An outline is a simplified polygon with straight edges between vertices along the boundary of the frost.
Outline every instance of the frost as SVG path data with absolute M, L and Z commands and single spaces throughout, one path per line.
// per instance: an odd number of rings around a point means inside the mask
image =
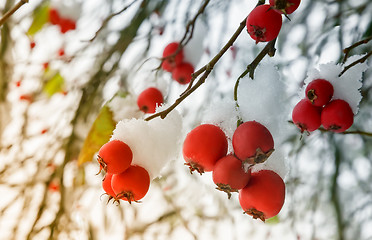
M 143 112 L 139 110 L 136 100 L 134 96 L 130 94 L 128 94 L 124 97 L 118 95 L 114 97 L 113 98 L 108 104 L 109 107 L 113 114 L 114 121 L 118 122 L 123 119 L 139 118 L 143 116 Z
M 368 66 L 367 63 L 360 63 L 347 70 L 340 78 L 339 75 L 345 66 L 364 56 L 357 56 L 349 57 L 348 61 L 344 64 L 337 64 L 333 62 L 328 63 L 319 65 L 319 69 L 313 69 L 308 72 L 308 76 L 305 80 L 305 84 L 301 90 L 300 95 L 301 99 L 305 97 L 305 89 L 307 85 L 313 80 L 319 78 L 325 79 L 330 82 L 333 86 L 334 90 L 334 94 L 333 99 L 340 99 L 344 100 L 349 103 L 349 104 L 352 109 L 354 114 L 358 114 L 358 105 L 362 98 L 360 91 L 361 86 L 362 88 L 362 78 L 363 72 L 367 70 Z
M 148 121 L 141 119 L 126 119 L 119 122 L 116 127 L 110 140 L 120 140 L 129 145 L 133 153 L 133 159 L 132 164 L 144 167 L 150 173 L 150 178 L 153 179 L 160 176 L 161 171 L 171 160 L 175 160 L 178 156 L 181 144 L 180 143 L 182 124 L 182 119 L 179 113 L 175 109 L 164 118 L 165 119 L 158 118 Z M 163 107 L 156 110 L 160 111 Z

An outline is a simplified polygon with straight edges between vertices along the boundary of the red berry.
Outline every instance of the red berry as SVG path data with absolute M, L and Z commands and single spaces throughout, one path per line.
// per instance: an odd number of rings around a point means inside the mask
M 43 65 L 43 69 L 46 70 L 47 70 L 49 66 L 49 62 L 44 62 Z
M 112 188 L 111 183 L 113 174 L 109 173 L 108 172 L 105 176 L 105 177 L 102 181 L 102 186 L 103 190 L 107 193 L 106 194 L 110 196 L 110 199 L 115 197 L 116 196 Z
M 162 63 L 162 67 L 165 71 L 172 72 L 175 67 L 180 64 L 183 60 L 184 55 L 183 54 L 183 50 L 181 49 L 175 56 L 171 57 L 171 55 L 175 53 L 178 48 L 179 44 L 180 43 L 174 42 L 172 42 L 166 46 L 163 52 L 163 58 L 165 58 L 163 62 Z
M 270 6 L 271 6 L 278 10 L 279 13 L 288 14 L 290 14 L 294 12 L 298 7 L 300 3 L 300 0 L 269 0 Z
M 188 84 L 191 80 L 192 76 L 190 75 L 194 72 L 194 68 L 192 64 L 185 62 L 183 62 L 175 67 L 173 70 L 172 75 L 173 79 L 180 83 L 181 84 Z
M 163 96 L 161 92 L 156 88 L 152 87 L 146 89 L 138 96 L 137 100 L 137 104 L 141 111 L 145 113 L 155 113 L 156 109 L 156 107 L 163 103 Z
M 226 155 L 228 149 L 228 145 L 225 133 L 217 126 L 210 124 L 203 124 L 193 129 L 193 130 L 188 133 L 184 141 L 183 146 L 183 156 L 186 162 L 186 165 L 188 165 L 191 173 L 195 170 L 201 174 L 204 172 L 212 171 L 217 161 Z
M 265 4 L 258 6 L 251 11 L 247 18 L 246 24 L 248 32 L 253 39 L 256 40 L 256 43 L 261 42 L 267 42 L 272 40 L 276 38 L 280 31 L 282 24 L 282 18 L 281 14 L 272 9 L 270 5 Z
M 100 149 L 98 155 L 98 161 L 103 169 L 108 173 L 117 174 L 125 171 L 131 164 L 133 155 L 131 150 L 129 146 L 125 143 L 119 140 L 112 140 L 103 145 Z
M 233 155 L 228 155 L 218 160 L 214 167 L 213 172 L 213 180 L 216 185 L 218 190 L 224 191 L 228 194 L 228 198 L 232 197 L 231 196 L 231 192 L 238 192 L 238 190 L 244 188 L 247 184 L 249 180 L 251 175 L 251 170 L 247 168 L 245 172 L 244 164 L 238 158 Z
M 76 25 L 75 21 L 72 20 L 67 18 L 61 18 L 59 23 L 60 27 L 60 32 L 64 34 L 65 33 L 69 31 L 69 30 L 73 30 L 76 29 Z
M 306 98 L 315 106 L 321 107 L 328 103 L 331 99 L 333 95 L 334 90 L 332 85 L 329 81 L 322 79 L 315 79 L 309 83 L 305 90 Z
M 354 114 L 350 106 L 346 101 L 339 99 L 335 100 L 333 100 L 327 104 L 325 106 L 321 114 L 321 122 L 324 128 L 331 131 L 341 133 L 339 132 L 343 132 L 349 128 L 353 123 Z
M 33 49 L 36 45 L 37 44 L 33 41 L 31 41 L 30 44 L 30 48 Z
M 292 112 L 292 119 L 294 124 L 303 132 L 305 131 L 310 132 L 314 131 L 319 128 L 321 124 L 321 120 L 320 118 L 322 109 L 321 107 L 317 107 L 313 105 L 306 99 L 302 99 L 299 103 L 297 103 Z
M 232 142 L 234 151 L 236 156 L 243 161 L 251 164 L 260 163 L 264 162 L 271 154 L 274 150 L 274 143 L 273 138 L 269 130 L 263 125 L 255 121 L 249 121 L 241 124 L 235 131 L 233 135 Z
M 59 24 L 61 19 L 59 15 L 58 10 L 53 8 L 50 8 L 49 11 L 49 22 L 54 25 L 55 25 Z
M 245 213 L 251 215 L 255 219 L 259 218 L 263 221 L 267 219 L 277 215 L 280 211 L 284 203 L 285 195 L 285 185 L 282 179 L 279 175 L 272 171 L 268 170 L 261 170 L 261 171 L 252 173 L 250 179 L 248 183 L 244 188 L 239 191 L 239 201 L 241 206 Z
M 119 174 L 112 175 L 111 185 L 113 190 L 115 194 L 115 199 L 122 199 L 128 201 L 130 204 L 133 200 L 136 202 L 144 197 L 148 191 L 150 184 L 150 178 L 148 172 L 143 168 L 139 166 L 135 165 L 131 166 L 125 171 Z
M 58 55 L 62 57 L 63 55 L 64 57 L 65 52 L 63 48 L 62 48 L 58 50 Z
M 19 99 L 23 101 L 26 101 L 30 103 L 34 101 L 32 100 L 34 100 L 32 95 L 24 94 L 22 95 L 20 95 Z

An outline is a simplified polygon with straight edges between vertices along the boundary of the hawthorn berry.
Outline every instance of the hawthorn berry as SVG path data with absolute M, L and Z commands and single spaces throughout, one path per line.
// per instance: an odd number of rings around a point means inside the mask
M 63 48 L 60 48 L 58 51 L 58 56 L 62 57 L 63 56 L 65 55 L 65 52 Z
M 274 150 L 274 141 L 272 136 L 269 130 L 263 125 L 255 121 L 249 121 L 245 122 L 238 126 L 233 135 L 232 141 L 234 152 L 237 157 L 244 162 L 251 164 L 261 163 L 265 161 L 271 154 Z
M 213 182 L 217 185 L 217 189 L 223 191 L 227 193 L 229 199 L 231 196 L 231 192 L 238 192 L 238 190 L 244 188 L 247 184 L 250 178 L 251 174 L 251 169 L 245 169 L 243 162 L 234 155 L 230 154 L 218 160 L 215 165 L 213 171 Z
M 130 203 L 133 201 L 137 202 L 145 196 L 149 189 L 150 183 L 150 177 L 146 169 L 142 167 L 136 165 L 132 165 L 125 171 L 119 174 L 115 174 L 112 176 L 111 185 L 113 190 L 115 194 L 115 199 L 120 199 L 128 201 Z
M 279 11 L 279 13 L 287 14 L 291 14 L 292 13 L 299 7 L 300 1 L 301 0 L 270 0 L 269 2 L 270 6 L 274 7 L 275 9 Z
M 282 24 L 282 16 L 276 11 L 272 9 L 270 5 L 264 4 L 265 5 L 260 5 L 254 8 L 250 13 L 247 18 L 246 23 L 247 30 L 252 39 L 256 40 L 256 43 L 261 42 L 267 42 L 272 40 L 276 38 L 280 31 Z
M 98 162 L 100 163 L 100 167 L 107 173 L 117 174 L 125 171 L 131 165 L 133 156 L 132 152 L 129 146 L 125 143 L 119 140 L 113 140 L 104 144 L 100 149 L 98 153 Z
M 325 129 L 338 133 L 343 132 L 349 128 L 353 123 L 354 114 L 349 104 L 345 101 L 340 99 L 335 99 L 337 100 L 333 100 L 327 104 L 325 106 L 322 111 L 321 116 L 321 123 Z
M 48 13 L 49 15 L 49 22 L 54 25 L 58 25 L 59 24 L 61 19 L 57 9 L 53 8 L 50 8 Z
M 217 161 L 223 157 L 227 155 L 228 146 L 227 139 L 225 133 L 217 126 L 210 124 L 202 124 L 195 128 L 187 134 L 183 144 L 183 156 L 186 162 L 185 165 L 188 165 L 191 173 L 195 170 L 201 174 L 205 172 L 212 171 Z
M 174 57 L 173 55 L 177 50 L 179 46 L 179 43 L 177 42 L 172 42 L 165 47 L 162 57 L 163 57 L 163 61 L 161 66 L 165 71 L 172 72 L 174 68 L 182 62 L 184 57 L 183 50 L 182 48 Z
M 239 191 L 239 202 L 244 212 L 250 215 L 255 219 L 260 218 L 263 222 L 266 219 L 276 216 L 280 211 L 284 203 L 285 195 L 285 185 L 281 177 L 276 173 L 270 170 L 261 170 L 261 171 L 252 173 L 250 179 L 248 183 L 244 188 Z
M 323 106 L 329 102 L 333 96 L 334 90 L 332 84 L 328 81 L 324 79 L 316 79 L 311 81 L 308 85 L 305 90 L 306 97 L 314 106 L 318 106 L 319 107 Z
M 59 23 L 60 27 L 60 32 L 63 34 L 71 30 L 77 29 L 76 28 L 76 22 L 74 20 L 67 18 L 61 18 Z
M 156 109 L 157 106 L 163 103 L 164 99 L 162 93 L 157 88 L 151 87 L 146 89 L 138 96 L 137 100 L 137 104 L 140 110 L 144 112 L 145 113 L 155 113 Z
M 30 49 L 31 49 L 35 48 L 36 44 L 34 41 L 31 41 L 30 44 Z
M 173 70 L 172 74 L 172 78 L 181 84 L 188 84 L 191 80 L 192 76 L 190 75 L 194 72 L 194 68 L 192 64 L 185 62 L 183 62 L 175 67 Z
M 111 173 L 107 173 L 102 181 L 102 187 L 106 194 L 110 196 L 109 200 L 113 198 L 115 198 L 115 194 L 112 188 L 111 183 L 113 174 Z
M 305 131 L 310 132 L 314 131 L 320 127 L 321 123 L 321 113 L 322 109 L 323 108 L 312 105 L 307 99 L 302 99 L 301 101 L 297 103 L 292 112 L 292 120 L 295 125 L 301 130 L 301 133 Z

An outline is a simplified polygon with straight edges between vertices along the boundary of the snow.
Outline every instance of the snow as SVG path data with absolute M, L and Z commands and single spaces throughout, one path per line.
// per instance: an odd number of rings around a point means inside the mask
M 148 121 L 141 119 L 125 119 L 119 122 L 116 127 L 110 140 L 120 140 L 129 145 L 133 153 L 133 157 L 132 164 L 141 166 L 148 171 L 151 179 L 158 177 L 160 177 L 161 171 L 171 160 L 175 160 L 178 156 L 181 144 L 180 142 L 182 134 L 182 119 L 179 113 L 175 109 L 164 118 L 165 119 L 158 118 Z M 165 106 L 156 109 L 160 112 Z
M 115 96 L 109 101 L 108 105 L 110 109 L 113 113 L 113 117 L 114 121 L 118 122 L 123 119 L 139 118 L 143 116 L 143 112 L 139 110 L 139 109 L 137 105 L 136 99 L 133 95 L 128 93 L 125 97 L 118 95 Z
M 264 125 L 272 134 L 275 148 L 278 148 L 281 143 L 287 135 L 288 124 L 287 122 L 289 114 L 288 103 L 288 99 L 286 95 L 286 87 L 280 78 L 279 72 L 275 66 L 269 62 L 259 64 L 255 72 L 255 79 L 253 80 L 247 77 L 240 80 L 238 91 L 238 101 L 240 113 L 244 122 L 249 121 L 256 121 Z
M 320 78 L 329 81 L 333 86 L 334 90 L 334 94 L 333 99 L 340 99 L 344 100 L 348 102 L 353 111 L 354 115 L 358 113 L 359 108 L 358 105 L 362 98 L 360 91 L 361 86 L 362 88 L 362 78 L 363 72 L 367 70 L 368 66 L 366 62 L 362 63 L 359 63 L 348 70 L 340 77 L 338 76 L 344 68 L 346 66 L 364 56 L 360 55 L 354 55 L 356 56 L 351 56 L 345 64 L 338 64 L 331 62 L 324 64 L 319 65 L 318 69 L 313 69 L 308 72 L 308 75 L 304 82 L 305 84 L 301 90 L 299 94 L 301 98 L 305 98 L 305 88 L 312 80 Z

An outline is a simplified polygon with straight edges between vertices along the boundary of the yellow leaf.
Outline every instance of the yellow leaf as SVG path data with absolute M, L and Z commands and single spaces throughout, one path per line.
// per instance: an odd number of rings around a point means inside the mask
M 34 35 L 43 28 L 44 24 L 48 22 L 49 18 L 49 4 L 42 4 L 35 9 L 33 13 L 33 20 L 31 25 L 27 32 L 28 35 L 32 36 Z
M 80 152 L 78 159 L 78 163 L 79 167 L 83 163 L 92 161 L 95 153 L 98 152 L 102 145 L 108 142 L 114 129 L 115 129 L 116 123 L 113 119 L 113 115 L 111 111 L 106 104 L 101 110 L 98 116 L 94 122 L 91 128 L 85 141 L 82 149 Z
M 55 94 L 56 93 L 61 92 L 63 91 L 64 79 L 58 72 L 52 76 L 46 83 L 43 89 L 43 90 L 49 97 Z

